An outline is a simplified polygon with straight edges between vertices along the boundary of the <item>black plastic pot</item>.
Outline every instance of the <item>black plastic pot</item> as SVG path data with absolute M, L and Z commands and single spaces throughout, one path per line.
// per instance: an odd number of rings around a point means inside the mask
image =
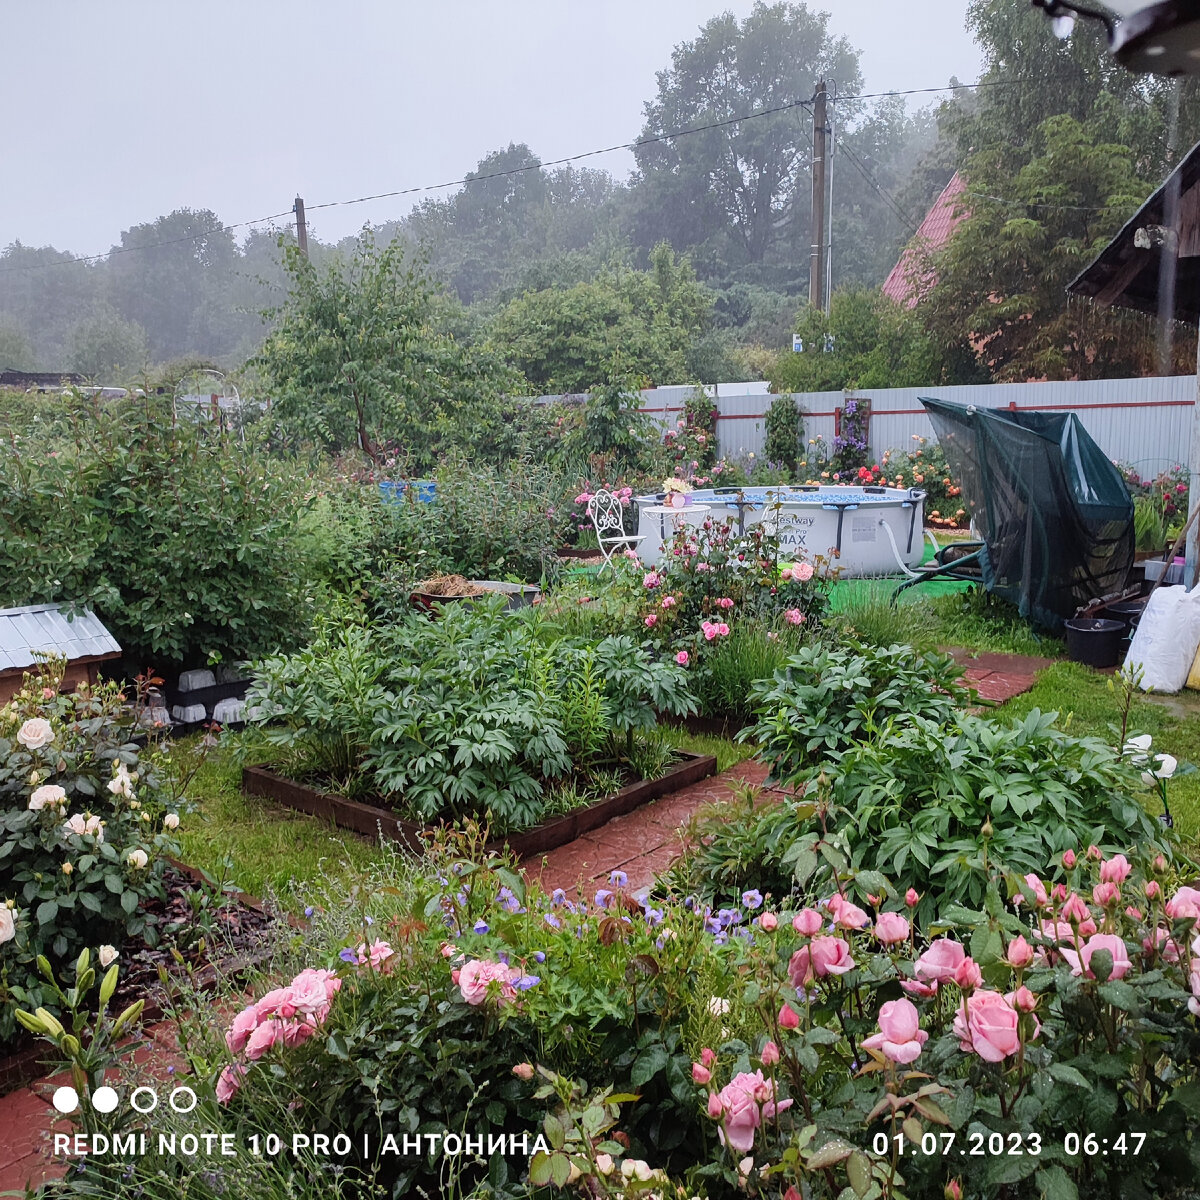
M 1125 626 L 1127 634 L 1131 636 L 1139 621 L 1144 611 L 1147 601 L 1144 597 L 1131 600 L 1121 601 L 1110 604 L 1103 610 L 1107 618 L 1122 622 Z
M 1068 655 L 1072 660 L 1097 668 L 1114 667 L 1119 661 L 1123 647 L 1123 636 L 1127 627 L 1122 621 L 1098 618 L 1079 618 L 1065 622 Z

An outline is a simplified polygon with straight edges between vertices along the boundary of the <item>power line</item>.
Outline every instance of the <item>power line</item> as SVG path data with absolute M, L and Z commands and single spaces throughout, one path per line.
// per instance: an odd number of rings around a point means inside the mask
M 990 87 L 1014 86 L 1033 81 L 1026 77 L 1012 79 L 994 80 L 983 80 L 972 83 L 889 91 L 885 92 L 853 94 L 837 97 L 841 101 L 894 97 L 921 94 L 931 94 L 949 91 L 968 90 Z

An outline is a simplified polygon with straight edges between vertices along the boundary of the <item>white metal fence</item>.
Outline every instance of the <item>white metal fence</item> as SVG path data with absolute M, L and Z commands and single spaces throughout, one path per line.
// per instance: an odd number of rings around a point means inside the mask
M 871 399 L 870 446 L 876 460 L 887 449 L 911 449 L 914 435 L 929 437 L 934 433 L 918 397 L 927 396 L 975 406 L 1076 412 L 1087 430 L 1110 458 L 1133 467 L 1142 475 L 1151 475 L 1186 461 L 1196 392 L 1195 375 L 1132 379 L 866 390 L 852 393 L 832 392 L 797 394 L 795 398 L 805 415 L 806 438 L 822 437 L 829 444 L 835 435 L 838 413 L 849 396 Z M 765 381 L 716 385 L 704 389 L 717 403 L 719 452 L 726 457 L 762 456 L 765 445 L 765 414 L 772 400 Z M 644 409 L 670 429 L 678 425 L 686 398 L 695 389 L 682 386 L 653 388 L 642 393 Z

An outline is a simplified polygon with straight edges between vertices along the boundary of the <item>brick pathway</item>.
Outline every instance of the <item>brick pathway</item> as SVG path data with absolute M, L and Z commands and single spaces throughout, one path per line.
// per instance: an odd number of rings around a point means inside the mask
M 649 886 L 657 874 L 666 869 L 683 847 L 682 831 L 701 806 L 732 800 L 738 785 L 762 786 L 768 771 L 763 764 L 746 760 L 725 771 L 644 806 L 544 856 L 521 864 L 528 878 L 538 878 L 546 889 L 583 887 L 585 894 L 614 870 L 625 870 L 632 890 Z M 57 1081 L 46 1080 L 0 1098 L 0 1193 L 62 1173 L 50 1160 L 47 1134 L 53 1132 L 57 1118 L 49 1100 Z M 982 699 L 1000 703 L 1032 688 L 1036 672 L 1056 660 L 951 650 Z M 154 1075 L 165 1080 L 176 1051 L 173 1027 L 164 1022 L 148 1028 L 148 1042 L 134 1057 L 140 1063 L 149 1061 Z

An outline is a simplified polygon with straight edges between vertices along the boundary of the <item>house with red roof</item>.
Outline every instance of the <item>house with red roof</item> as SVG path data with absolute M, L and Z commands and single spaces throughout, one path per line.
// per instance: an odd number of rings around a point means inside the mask
M 913 238 L 905 248 L 883 285 L 882 292 L 892 300 L 909 308 L 915 307 L 930 291 L 936 283 L 936 277 L 925 265 L 929 255 L 943 248 L 949 241 L 955 230 L 970 215 L 959 198 L 966 190 L 966 181 L 956 172 L 930 209 Z

